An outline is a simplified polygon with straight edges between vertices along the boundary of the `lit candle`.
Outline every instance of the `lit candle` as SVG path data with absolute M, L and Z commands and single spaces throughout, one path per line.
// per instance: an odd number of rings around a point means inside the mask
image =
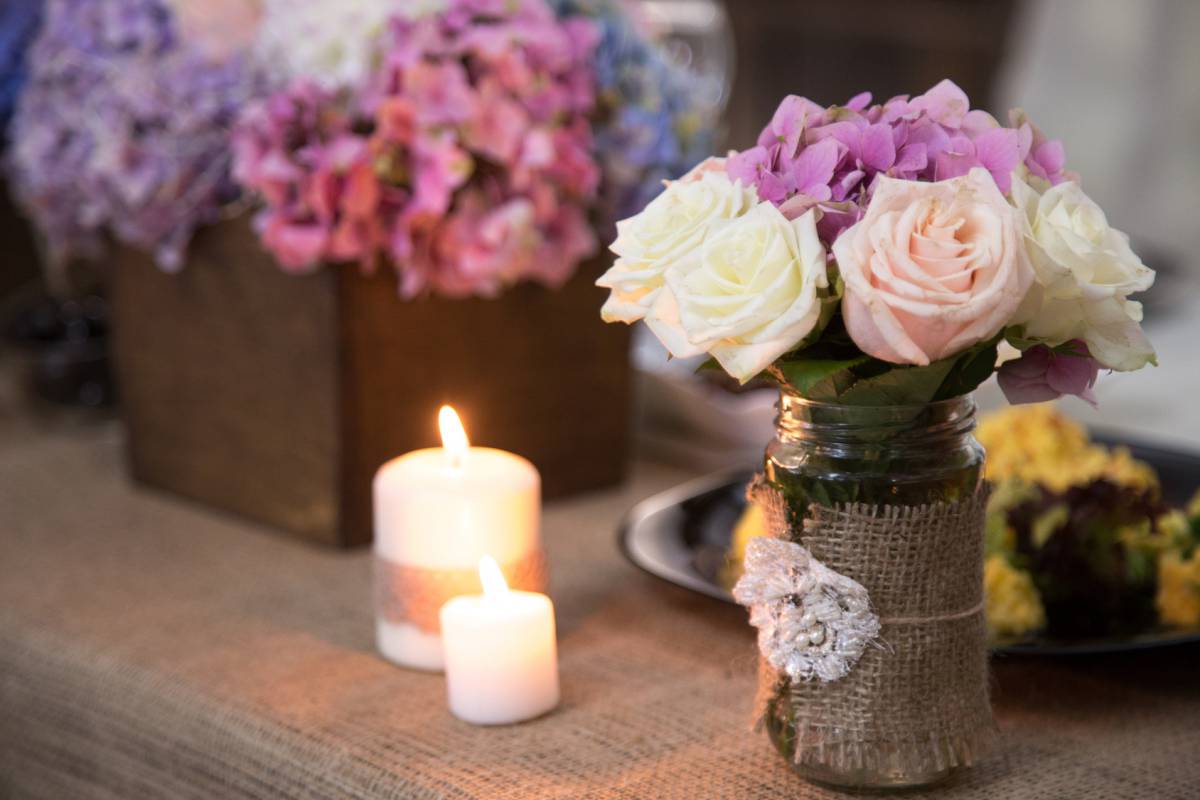
M 450 711 L 462 720 L 479 725 L 509 724 L 533 718 L 552 710 L 560 701 L 553 605 L 547 595 L 509 589 L 495 561 L 486 555 L 479 562 L 479 572 L 484 591 L 482 595 L 456 597 L 445 604 L 441 610 L 446 679 Z
M 452 408 L 442 407 L 439 417 L 443 447 L 414 451 L 388 462 L 376 473 L 374 488 L 377 619 L 377 647 L 386 658 L 401 665 L 432 670 L 442 669 L 443 658 L 438 612 L 447 599 L 479 591 L 478 561 L 486 553 L 498 559 L 513 585 L 532 590 L 546 587 L 539 531 L 540 476 L 526 459 L 505 451 L 470 446 L 462 425 Z

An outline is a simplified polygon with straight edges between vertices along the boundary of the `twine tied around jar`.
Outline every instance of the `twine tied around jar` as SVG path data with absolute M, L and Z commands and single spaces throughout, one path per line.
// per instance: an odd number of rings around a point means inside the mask
M 798 762 L 847 769 L 876 769 L 885 764 L 905 769 L 934 769 L 971 764 L 995 734 L 988 696 L 986 630 L 982 590 L 982 527 L 987 497 L 986 487 L 959 501 L 910 506 L 841 503 L 831 507 L 812 504 L 804 520 L 790 520 L 785 498 L 760 475 L 749 488 L 749 498 L 763 508 L 769 539 L 747 546 L 747 571 L 734 595 L 751 609 L 751 622 L 758 626 L 762 663 L 755 719 L 760 725 L 776 703 L 784 702 L 794 730 L 792 757 Z M 803 617 L 824 599 L 837 605 L 807 619 Z M 843 644 L 821 649 L 831 637 Z M 788 585 L 807 591 L 788 594 Z
M 374 581 L 377 610 L 387 621 L 396 624 L 411 624 L 428 633 L 440 632 L 439 611 L 449 599 L 457 596 L 480 593 L 482 588 L 477 568 L 451 569 L 433 569 L 398 563 L 376 555 L 374 562 Z M 544 592 L 547 586 L 548 574 L 544 550 L 536 547 L 520 558 L 499 565 L 509 587 L 516 590 Z

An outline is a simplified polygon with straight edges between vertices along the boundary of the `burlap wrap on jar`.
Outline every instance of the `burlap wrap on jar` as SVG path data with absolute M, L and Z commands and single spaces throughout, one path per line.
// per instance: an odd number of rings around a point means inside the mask
M 772 702 L 787 702 L 795 733 L 792 756 L 796 763 L 843 770 L 934 771 L 971 764 L 993 739 L 995 730 L 989 699 L 986 630 L 983 601 L 983 524 L 988 490 L 982 488 L 966 501 L 918 506 L 844 504 L 828 507 L 814 504 L 798 532 L 781 494 L 760 477 L 750 488 L 751 500 L 764 508 L 769 536 L 798 543 L 827 568 L 863 585 L 880 623 L 878 636 L 843 677 L 836 680 L 791 680 L 762 659 L 756 718 L 761 725 Z

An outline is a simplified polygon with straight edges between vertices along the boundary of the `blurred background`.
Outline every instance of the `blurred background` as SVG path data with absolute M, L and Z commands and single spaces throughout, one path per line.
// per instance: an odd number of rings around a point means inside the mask
M 774 435 L 779 390 L 671 359 L 647 331 L 600 320 L 613 226 L 709 154 L 751 147 L 787 94 L 830 107 L 869 89 L 877 104 L 951 80 L 1003 124 L 1016 106 L 1066 150 L 1066 164 L 1158 278 L 1140 300 L 1160 366 L 1099 376 L 1096 408 L 1076 398 L 992 414 L 977 427 L 992 481 L 983 580 L 995 642 L 1051 632 L 1049 653 L 1101 653 L 1193 641 L 1163 653 L 1037 662 L 1014 651 L 996 660 L 991 682 L 1009 748 L 977 773 L 987 795 L 1041 797 L 1108 785 L 1099 796 L 1195 797 L 1200 698 L 1200 223 L 1200 0 L 543 0 L 531 1 L 521 36 L 493 30 L 526 8 L 510 0 L 470 0 L 466 14 L 431 16 L 445 0 L 0 0 L 0 799 L 19 796 L 15 762 L 71 788 L 117 776 L 113 790 L 195 797 L 203 785 L 344 795 L 354 789 L 468 796 L 502 780 L 509 793 L 577 795 L 602 782 L 625 796 L 657 796 L 639 785 L 729 774 L 729 788 L 773 785 L 727 736 L 745 738 L 753 651 L 744 613 L 640 583 L 617 553 L 670 582 L 727 601 L 751 539 L 772 532 L 745 490 Z M 482 541 L 534 543 L 543 522 L 563 640 L 565 707 L 559 719 L 495 733 L 496 751 L 445 726 L 440 683 L 371 665 L 370 550 L 378 509 L 436 495 L 448 517 L 396 514 L 431 544 L 412 547 L 418 606 L 472 573 Z M 414 470 L 406 492 L 373 494 L 375 475 L 393 457 L 437 445 L 440 405 L 455 406 L 473 445 L 516 453 L 538 468 L 539 483 L 486 478 L 444 496 Z M 974 446 L 950 452 L 913 446 L 948 500 L 977 475 Z M 993 377 L 974 394 L 984 412 L 1006 405 Z M 822 477 L 788 502 L 831 503 Z M 895 492 L 915 475 L 878 454 Z M 971 759 L 941 735 L 937 763 Z M 957 631 L 977 612 L 946 613 Z M 855 471 L 829 476 L 859 492 Z M 518 563 L 542 571 L 531 544 Z M 524 514 L 539 490 L 546 514 Z M 939 692 L 923 673 L 921 701 Z
M 702 77 L 704 101 L 723 110 L 717 130 L 721 149 L 750 146 L 784 94 L 801 94 L 823 105 L 843 101 L 868 86 L 879 101 L 895 94 L 920 92 L 947 76 L 962 86 L 974 103 L 1004 120 L 1009 108 L 1023 107 L 1044 131 L 1064 142 L 1069 167 L 1085 176 L 1085 189 L 1132 238 L 1136 252 L 1158 273 L 1157 283 L 1145 297 L 1147 330 L 1159 349 L 1161 366 L 1148 374 L 1103 376 L 1099 384 L 1100 411 L 1072 404 L 1072 412 L 1097 425 L 1133 430 L 1152 438 L 1185 437 L 1200 445 L 1200 425 L 1187 400 L 1200 392 L 1200 363 L 1190 345 L 1199 332 L 1200 228 L 1193 219 L 1200 196 L 1200 95 L 1193 77 L 1200 73 L 1200 4 L 1184 0 L 914 0 L 841 0 L 836 3 L 798 3 L 791 0 L 646 0 L 629 4 L 665 37 L 674 58 Z M 82 267 L 71 280 L 47 281 L 41 247 L 4 187 L 0 185 L 0 310 L 8 339 L 7 361 L 26 363 L 33 351 L 32 379 L 40 396 L 60 405 L 104 409 L 120 395 L 104 366 L 104 265 Z M 635 362 L 639 369 L 639 440 L 645 449 L 670 457 L 724 463 L 734 454 L 753 462 L 769 430 L 773 396 L 769 391 L 736 395 L 690 377 L 690 364 L 670 364 L 650 338 L 636 335 Z M 5 36 L 28 35 L 16 7 L 27 0 L 4 0 Z M 43 300 L 47 294 L 70 298 L 66 308 Z M 21 68 L 19 63 L 0 64 L 7 79 Z M 985 405 L 998 399 L 987 387 L 981 394 Z

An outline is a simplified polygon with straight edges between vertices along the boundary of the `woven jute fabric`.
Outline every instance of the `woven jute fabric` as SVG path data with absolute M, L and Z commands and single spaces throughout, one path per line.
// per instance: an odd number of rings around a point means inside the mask
M 626 487 L 548 506 L 542 523 L 558 623 L 563 705 L 543 718 L 512 727 L 476 728 L 448 713 L 443 676 L 395 668 L 375 653 L 370 552 L 330 553 L 127 482 L 117 430 L 21 419 L 18 432 L 0 385 L 0 799 L 9 800 L 260 800 L 286 798 L 354 800 L 765 800 L 845 797 L 802 782 L 763 737 L 746 728 L 756 682 L 756 645 L 744 611 L 660 582 L 626 563 L 615 544 L 615 527 L 632 504 L 695 475 L 643 461 Z M 1200 649 L 1185 647 L 1127 655 L 1063 660 L 1000 659 L 993 664 L 994 702 L 1002 731 L 998 749 L 945 787 L 904 797 L 1037 800 L 1142 798 L 1192 800 L 1200 783 Z
M 787 515 L 780 493 L 759 479 L 751 491 L 764 507 L 772 535 L 798 541 L 826 566 L 864 585 L 882 624 L 879 642 L 866 652 L 845 678 L 831 681 L 785 681 L 769 669 L 761 671 L 760 703 L 780 687 L 785 691 L 796 730 L 794 759 L 799 762 L 843 769 L 893 769 L 922 772 L 972 764 L 992 739 L 994 728 L 988 695 L 986 624 L 982 606 L 983 526 L 987 496 L 985 488 L 963 501 L 915 506 L 842 504 L 832 507 L 813 504 L 800 529 Z
M 376 555 L 374 559 L 374 579 L 376 610 L 387 620 L 394 623 L 410 623 L 425 631 L 433 633 L 440 631 L 439 611 L 449 599 L 457 596 L 480 593 L 482 589 L 478 569 L 428 569 L 395 562 Z M 499 565 L 510 589 L 544 593 L 547 586 L 547 568 L 543 549 L 535 548 L 519 559 Z

